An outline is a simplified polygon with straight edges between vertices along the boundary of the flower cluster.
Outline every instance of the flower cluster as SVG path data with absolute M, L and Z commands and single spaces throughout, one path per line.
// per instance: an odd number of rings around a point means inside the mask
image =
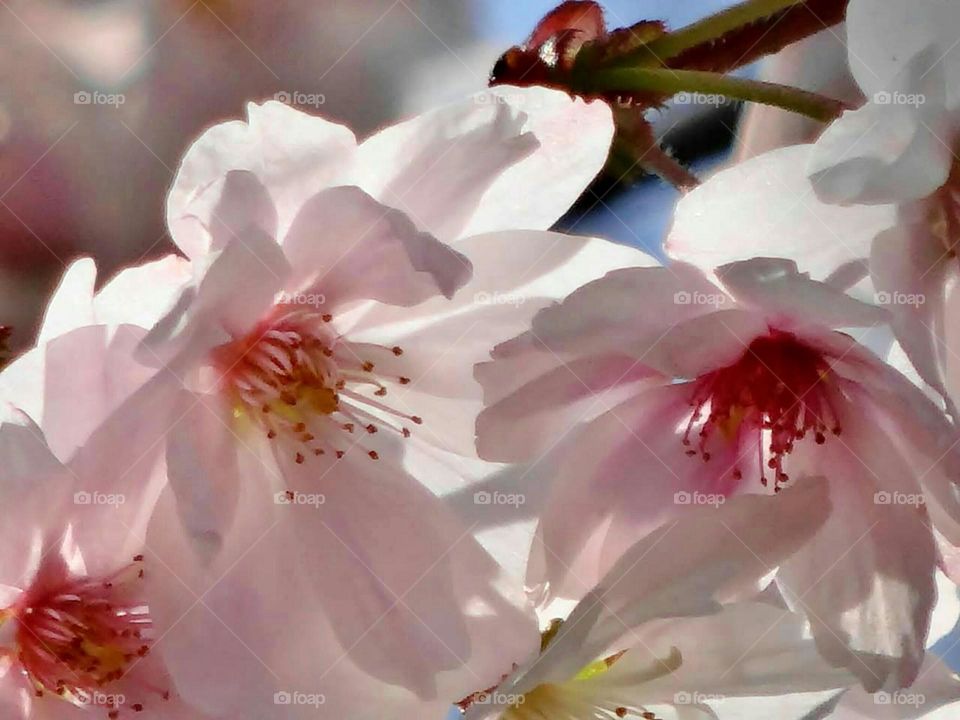
M 960 582 L 960 323 L 955 245 L 960 241 L 959 8 L 941 0 L 852 0 L 846 12 L 850 68 L 867 100 L 828 125 L 814 144 L 785 147 L 732 165 L 685 193 L 677 205 L 663 261 L 615 242 L 549 230 L 604 168 L 624 109 L 610 110 L 611 93 L 566 93 L 583 57 L 653 45 L 669 35 L 658 25 L 607 33 L 596 3 L 566 2 L 500 72 L 534 61 L 542 87 L 502 86 L 400 123 L 360 141 L 345 127 L 276 101 L 248 105 L 245 118 L 210 127 L 183 156 L 167 198 L 167 225 L 178 252 L 98 281 L 92 259 L 72 262 L 50 300 L 36 343 L 0 371 L 0 497 L 9 514 L 0 532 L 0 707 L 8 718 L 438 718 L 455 706 L 470 720 L 768 717 L 775 697 L 777 717 L 920 717 L 960 701 L 960 683 L 928 648 L 956 618 L 954 581 Z M 701 56 L 688 48 L 678 72 L 697 73 Z M 635 93 L 632 110 L 664 99 Z

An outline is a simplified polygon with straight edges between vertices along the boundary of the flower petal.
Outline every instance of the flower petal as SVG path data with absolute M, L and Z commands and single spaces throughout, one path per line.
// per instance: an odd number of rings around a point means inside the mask
M 500 462 L 517 462 L 538 457 L 554 445 L 577 424 L 610 409 L 626 394 L 638 391 L 635 382 L 661 377 L 632 357 L 619 354 L 607 354 L 574 359 L 568 362 L 558 361 L 557 366 L 496 403 L 487 406 L 477 418 L 476 427 L 478 454 L 485 459 Z M 478 370 L 481 378 L 486 378 L 482 365 Z
M 714 484 L 715 468 L 733 466 L 734 456 L 713 458 L 710 465 L 685 455 L 680 427 L 683 416 L 690 414 L 687 386 L 669 385 L 645 391 L 564 436 L 557 437 L 557 446 L 530 471 L 531 483 L 551 483 L 535 539 L 527 578 L 529 586 L 541 586 L 547 600 L 559 596 L 579 598 L 593 586 L 627 548 L 684 508 L 677 501 L 678 494 L 697 492 L 725 494 Z
M 891 324 L 898 340 L 922 379 L 949 401 L 943 375 L 947 351 L 940 338 L 944 337 L 945 317 L 945 292 L 946 278 L 949 271 L 943 248 L 924 226 L 902 224 L 881 234 L 875 242 L 871 260 L 871 274 L 877 291 L 877 298 L 892 314 Z
M 898 76 L 916 55 L 932 44 L 937 44 L 937 52 L 930 57 L 928 66 L 920 69 L 922 74 L 936 66 L 942 66 L 944 75 L 954 81 L 948 96 L 949 107 L 954 108 L 960 103 L 960 86 L 956 81 L 960 72 L 960 58 L 955 51 L 956 28 L 960 22 L 960 9 L 953 3 L 936 0 L 889 0 L 880 9 L 870 0 L 851 0 L 847 13 L 846 31 L 850 67 L 858 83 L 868 97 L 890 89 L 890 81 Z
M 230 425 L 231 418 L 214 398 L 182 390 L 178 392 L 172 410 L 177 421 L 168 434 L 166 444 L 167 479 L 177 498 L 177 505 L 185 532 L 199 554 L 217 552 L 222 547 L 225 535 L 234 519 L 239 491 L 238 455 L 248 455 L 249 451 Z
M 567 679 L 614 646 L 630 646 L 631 630 L 647 622 L 667 618 L 710 614 L 718 609 L 716 601 L 763 577 L 803 546 L 824 523 L 831 510 L 824 481 L 809 480 L 774 497 L 746 496 L 734 499 L 718 508 L 697 508 L 656 530 L 631 548 L 584 599 L 577 605 L 525 681 L 540 683 Z
M 96 276 L 96 266 L 92 258 L 82 258 L 73 262 L 66 270 L 48 305 L 38 339 L 38 344 L 77 328 L 94 323 L 93 300 L 93 293 Z
M 558 91 L 537 88 L 499 87 L 386 129 L 360 145 L 358 184 L 381 201 L 404 211 L 422 228 L 447 241 L 491 231 L 509 229 L 547 229 L 563 215 L 603 167 L 614 131 L 610 109 L 604 102 L 586 103 Z
M 861 688 L 855 687 L 845 692 L 830 717 L 836 720 L 861 720 L 866 717 L 875 720 L 911 720 L 922 717 L 928 720 L 948 720 L 957 714 L 956 702 L 960 702 L 960 684 L 955 673 L 941 660 L 932 655 L 927 655 L 917 680 L 911 687 L 894 693 L 884 692 L 871 695 Z
M 145 363 L 169 362 L 174 358 L 193 360 L 230 338 L 244 335 L 259 319 L 283 287 L 292 271 L 280 247 L 260 229 L 252 225 L 222 250 L 209 255 L 201 267 L 196 268 L 201 278 L 183 289 L 177 301 L 167 314 L 153 327 L 144 340 L 138 356 Z
M 283 506 L 297 526 L 298 545 L 290 549 L 291 557 L 297 558 L 342 646 L 347 648 L 351 661 L 381 681 L 405 686 L 423 697 L 459 698 L 496 682 L 505 667 L 526 657 L 537 646 L 538 629 L 521 591 L 504 583 L 501 570 L 439 500 L 413 478 L 388 463 L 350 455 L 321 469 L 321 484 L 316 470 L 281 457 L 281 465 L 291 491 L 305 493 L 323 490 L 324 502 L 318 509 L 301 505 Z
M 907 460 L 896 451 L 886 434 L 876 431 L 871 415 L 861 417 L 848 411 L 843 418 L 843 435 L 815 448 L 798 445 L 791 455 L 790 476 L 804 482 L 804 472 L 830 472 L 830 498 L 836 509 L 818 534 L 782 567 L 777 579 L 793 606 L 808 612 L 819 648 L 826 659 L 855 673 L 868 691 L 910 685 L 919 670 L 935 594 L 933 578 L 937 556 L 918 488 L 906 480 L 912 472 Z M 916 497 L 912 504 L 901 500 Z
M 268 190 L 276 206 L 279 223 L 278 232 L 282 235 L 305 200 L 322 189 L 338 183 L 350 174 L 357 141 L 351 131 L 343 126 L 301 112 L 279 102 L 270 101 L 260 105 L 251 102 L 247 107 L 248 120 L 222 123 L 207 130 L 187 149 L 167 199 L 167 221 L 173 239 L 188 257 L 195 260 L 210 250 L 210 237 L 202 228 L 211 228 L 214 203 L 201 197 L 212 183 L 222 180 L 232 170 L 244 170 L 254 173 Z
M 633 351 L 646 342 L 652 342 L 677 323 L 706 313 L 728 299 L 696 269 L 685 265 L 673 265 L 668 267 L 631 267 L 614 270 L 574 291 L 559 305 L 545 309 L 534 318 L 531 331 L 535 338 L 554 351 L 562 353 L 589 346 L 592 351 L 629 348 Z
M 125 324 L 150 329 L 173 304 L 178 294 L 191 278 L 189 261 L 177 255 L 171 254 L 158 260 L 123 269 L 108 281 L 97 293 L 94 299 L 94 311 L 98 322 L 110 326 Z
M 470 278 L 471 268 L 469 261 L 458 252 L 418 229 L 403 213 L 382 205 L 357 187 L 337 187 L 322 191 L 308 200 L 298 213 L 283 243 L 283 249 L 294 272 L 286 284 L 290 290 L 322 293 L 325 306 L 333 310 L 351 301 L 364 299 L 404 306 L 415 305 L 436 295 L 450 296 Z
M 781 326 L 786 321 L 795 324 L 818 324 L 829 328 L 873 326 L 888 321 L 889 315 L 886 310 L 857 300 L 831 285 L 813 280 L 808 275 L 799 273 L 795 261 L 778 258 L 758 258 L 719 267 L 716 271 L 720 280 L 734 298 L 773 319 Z
M 722 170 L 683 197 L 677 204 L 674 222 L 665 243 L 667 254 L 672 258 L 693 264 L 708 272 L 721 265 L 754 257 L 781 257 L 793 259 L 816 280 L 825 280 L 839 269 L 852 265 L 865 269 L 874 235 L 895 223 L 895 208 L 886 206 L 845 208 L 819 201 L 805 169 L 814 146 L 798 145 L 772 151 Z
M 826 129 L 817 142 L 809 159 L 807 170 L 818 196 L 825 202 L 837 204 L 879 204 L 905 202 L 926 197 L 946 182 L 953 158 L 950 147 L 941 138 L 950 137 L 949 117 L 944 107 L 944 78 L 940 66 L 926 71 L 938 50 L 931 48 L 913 58 L 904 73 L 908 76 L 895 83 L 896 91 L 879 93 L 863 107 L 846 113 Z
M 599 684 L 635 694 L 649 703 L 659 702 L 674 703 L 681 693 L 707 695 L 720 699 L 721 710 L 726 698 L 809 692 L 845 687 L 855 680 L 849 672 L 829 666 L 818 653 L 803 615 L 758 602 L 744 602 L 728 606 L 716 615 L 663 621 L 641 628 L 634 646 L 605 673 L 596 676 Z M 631 675 L 637 667 L 655 657 L 663 657 L 675 647 L 684 660 L 674 672 L 637 687 L 631 687 Z

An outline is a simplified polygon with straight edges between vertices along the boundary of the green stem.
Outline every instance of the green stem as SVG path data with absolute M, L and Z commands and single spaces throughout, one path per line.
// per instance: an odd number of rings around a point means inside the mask
M 675 56 L 687 49 L 721 37 L 725 34 L 795 5 L 801 4 L 804 0 L 746 0 L 746 1 L 672 32 L 650 43 L 646 47 L 654 57 L 666 60 Z
M 671 97 L 682 92 L 718 95 L 732 99 L 750 101 L 782 108 L 825 122 L 835 119 L 843 110 L 843 104 L 837 100 L 789 86 L 701 71 L 639 68 L 612 68 L 594 72 L 584 79 L 590 87 L 582 88 L 589 93 L 601 92 L 629 94 L 638 92 Z

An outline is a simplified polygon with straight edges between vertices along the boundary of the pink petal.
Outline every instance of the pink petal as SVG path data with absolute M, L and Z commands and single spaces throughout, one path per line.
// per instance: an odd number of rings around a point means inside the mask
M 535 667 L 539 681 L 568 678 L 611 648 L 630 647 L 634 628 L 658 619 L 715 613 L 717 601 L 754 583 L 801 548 L 823 524 L 831 510 L 824 481 L 809 480 L 774 497 L 743 496 L 716 508 L 699 507 L 657 530 L 631 548 L 577 606 Z
M 215 204 L 207 221 L 211 238 L 210 251 L 221 250 L 243 234 L 247 227 L 253 225 L 272 237 L 277 238 L 278 215 L 272 199 L 267 189 L 254 172 L 246 170 L 230 170 L 221 181 L 216 182 L 204 191 L 203 198 L 209 197 Z
M 168 433 L 166 451 L 167 479 L 176 497 L 184 529 L 198 553 L 218 551 L 234 519 L 239 491 L 238 455 L 250 454 L 231 425 L 233 418 L 220 397 L 200 395 L 180 390 L 171 408 L 176 422 Z M 256 457 L 246 457 L 247 462 L 257 462 Z
M 818 324 L 829 328 L 873 326 L 887 321 L 889 317 L 886 310 L 859 301 L 828 284 L 812 280 L 805 274 L 799 273 L 795 261 L 776 258 L 754 258 L 749 260 L 730 264 L 717 269 L 717 275 L 732 296 L 745 305 L 749 305 L 773 319 L 800 324 Z
M 435 298 L 410 309 L 376 306 L 362 317 L 351 331 L 354 336 L 370 331 L 396 332 L 393 323 L 406 323 L 417 320 L 428 323 L 444 322 L 447 318 L 472 319 L 497 311 L 504 316 L 495 328 L 504 340 L 527 329 L 530 317 L 552 300 L 560 300 L 584 284 L 603 276 L 606 272 L 623 267 L 656 265 L 657 261 L 639 250 L 605 240 L 552 232 L 507 230 L 468 237 L 457 242 L 456 250 L 468 258 L 473 267 L 472 277 L 451 299 Z M 419 325 L 410 333 L 420 337 L 425 329 Z M 481 327 L 490 327 L 492 323 L 482 322 Z M 502 262 L 509 255 L 510 263 Z
M 721 291 L 692 266 L 675 265 L 668 267 L 632 267 L 613 270 L 603 277 L 585 285 L 568 296 L 560 305 L 545 309 L 534 318 L 532 332 L 535 337 L 555 352 L 567 352 L 587 346 L 595 352 L 604 349 L 627 349 L 640 353 L 668 329 L 680 322 L 709 312 L 727 300 Z
M 893 694 L 889 692 L 872 696 L 862 689 L 855 687 L 844 693 L 830 717 L 836 720 L 910 720 L 923 717 L 932 720 L 948 720 L 956 715 L 956 704 L 960 699 L 960 684 L 955 673 L 941 660 L 931 654 L 925 659 L 917 680 L 911 687 Z
M 519 591 L 503 594 L 501 570 L 443 504 L 411 477 L 386 462 L 350 455 L 325 469 L 319 484 L 316 471 L 290 462 L 283 470 L 291 489 L 305 493 L 323 491 L 325 502 L 319 509 L 290 505 L 290 521 L 297 523 L 298 546 L 290 549 L 291 557 L 302 558 L 302 566 L 343 647 L 348 648 L 351 661 L 382 681 L 403 685 L 428 699 L 441 681 L 446 687 L 439 696 L 456 699 L 497 681 L 509 664 L 525 657 L 537 644 L 537 626 Z
M 835 510 L 818 534 L 782 568 L 777 578 L 793 606 L 809 615 L 820 651 L 828 661 L 852 671 L 868 690 L 909 685 L 915 678 L 922 660 L 934 594 L 933 574 L 936 566 L 936 552 L 918 487 L 908 480 L 912 472 L 908 460 L 898 453 L 887 435 L 876 430 L 873 418 L 848 412 L 843 416 L 843 434 L 821 446 L 797 446 L 791 455 L 790 476 L 805 484 L 805 476 L 816 472 L 829 474 L 830 496 Z M 899 498 L 920 497 L 911 505 Z M 884 497 L 897 499 L 886 504 Z
M 471 268 L 469 260 L 429 235 L 418 230 L 404 214 L 381 204 L 356 187 L 338 187 L 322 191 L 307 201 L 297 215 L 283 243 L 283 248 L 294 272 L 287 286 L 294 290 L 323 293 L 325 306 L 333 310 L 352 300 L 369 299 L 402 306 L 414 305 L 436 295 L 450 296 L 470 278 Z
M 41 431 L 29 418 L 15 408 L 5 405 L 0 430 L 0 464 L 4 469 L 0 490 L 2 506 L 16 510 L 17 521 L 3 523 L 0 529 L 0 584 L 22 589 L 28 584 L 36 567 L 41 544 L 60 536 L 65 529 L 62 525 L 72 502 L 70 478 L 46 445 Z
M 139 357 L 145 362 L 168 362 L 175 356 L 195 359 L 234 336 L 243 336 L 273 304 L 275 297 L 284 286 L 292 271 L 281 249 L 272 238 L 251 224 L 239 236 L 222 250 L 211 255 L 200 269 L 202 276 L 195 284 L 184 289 L 173 307 L 153 328 L 145 339 Z
M 40 420 L 54 453 L 66 461 L 82 445 L 101 422 L 152 375 L 153 371 L 135 361 L 134 351 L 147 332 L 142 329 L 126 325 L 119 327 L 111 340 L 107 340 L 107 326 L 91 325 L 74 331 L 55 339 L 39 350 L 44 356 L 43 413 Z
M 715 457 L 709 465 L 698 458 L 685 456 L 680 421 L 691 412 L 686 398 L 690 389 L 678 384 L 645 391 L 577 429 L 558 434 L 553 452 L 543 458 L 537 457 L 528 481 L 549 483 L 549 494 L 542 511 L 527 578 L 530 586 L 541 586 L 547 599 L 558 595 L 579 598 L 608 570 L 623 551 L 673 515 L 686 509 L 676 502 L 678 492 L 724 493 L 714 481 L 718 469 L 731 467 L 734 457 Z
M 358 184 L 379 200 L 406 212 L 420 227 L 447 241 L 494 230 L 549 228 L 571 206 L 604 165 L 613 130 L 610 110 L 604 103 L 575 100 L 561 92 L 543 89 L 500 87 L 381 131 L 360 146 Z
M 279 543 L 284 530 L 275 526 L 269 484 L 252 482 L 243 484 L 237 521 L 213 561 L 201 562 L 179 515 L 171 488 L 160 499 L 153 514 L 146 541 L 152 572 L 145 577 L 151 614 L 161 638 L 153 650 L 164 658 L 176 687 L 189 703 L 212 714 L 246 713 L 271 718 L 276 711 L 272 693 L 283 689 L 307 691 L 309 686 L 298 685 L 303 676 L 293 672 L 293 663 L 303 658 L 299 646 L 288 642 L 294 627 L 305 643 L 320 640 L 314 629 L 323 623 L 299 625 L 304 597 L 299 591 L 299 575 L 284 561 Z M 317 655 L 328 652 L 328 644 L 321 642 L 316 645 Z M 286 644 L 288 652 L 286 657 L 277 650 Z M 251 623 L 249 617 L 261 617 L 261 622 Z
M 768 333 L 769 327 L 764 317 L 758 312 L 739 309 L 721 309 L 677 324 L 658 336 L 649 336 L 633 348 L 634 354 L 646 364 L 669 376 L 692 379 L 712 370 L 732 364 L 745 353 L 753 339 Z
M 110 326 L 129 324 L 149 329 L 173 304 L 178 294 L 191 278 L 190 262 L 179 256 L 171 254 L 158 260 L 123 269 L 109 280 L 97 293 L 93 301 L 97 321 Z
M 166 482 L 165 466 L 162 461 L 166 436 L 177 420 L 172 410 L 181 384 L 172 372 L 160 372 L 155 375 L 107 416 L 74 455 L 69 464 L 74 493 L 97 494 L 102 501 L 74 504 L 75 521 L 72 530 L 76 544 L 82 549 L 89 572 L 111 573 L 142 550 L 144 532 L 157 496 Z
M 267 465 L 244 461 L 238 464 L 236 513 L 215 553 L 198 554 L 171 491 L 159 500 L 146 543 L 156 571 L 148 577 L 151 605 L 164 638 L 158 645 L 184 698 L 217 716 L 231 712 L 264 718 L 308 717 L 274 706 L 274 692 L 324 693 L 323 713 L 362 718 L 440 716 L 453 700 L 496 682 L 503 671 L 538 645 L 537 626 L 518 587 L 510 588 L 493 562 L 425 489 L 388 465 L 361 457 L 358 466 L 345 462 L 334 468 L 296 465 L 290 457 L 286 477 L 290 491 L 322 496 L 323 502 L 286 503 L 286 490 Z
M 945 290 L 948 259 L 944 257 L 943 248 L 924 225 L 900 224 L 877 237 L 871 259 L 871 272 L 877 292 L 877 298 L 893 315 L 891 324 L 900 343 L 922 379 L 946 398 L 943 370 L 947 352 L 940 338 L 944 337 L 945 317 Z
M 500 462 L 517 462 L 538 457 L 553 446 L 577 424 L 609 409 L 628 392 L 637 392 L 636 382 L 660 376 L 633 358 L 625 355 L 610 354 L 585 357 L 563 362 L 495 404 L 484 409 L 477 419 L 476 429 L 478 454 L 485 459 Z
M 437 296 L 411 309 L 375 304 L 353 325 L 347 324 L 343 332 L 351 341 L 368 341 L 386 348 L 378 352 L 369 344 L 357 356 L 373 355 L 374 362 L 384 374 L 409 377 L 412 382 L 389 391 L 398 402 L 429 422 L 433 433 L 461 428 L 467 431 L 467 444 L 473 445 L 473 418 L 480 409 L 481 388 L 473 376 L 474 364 L 489 359 L 490 349 L 528 328 L 532 315 L 552 301 L 614 267 L 650 259 L 638 251 L 606 241 L 538 231 L 502 232 L 466 238 L 455 246 L 473 263 L 473 277 L 450 300 Z M 444 400 L 468 400 L 472 406 L 458 408 Z M 396 358 L 388 350 L 398 345 L 404 353 Z M 443 415 L 442 425 L 427 416 Z M 502 258 L 509 256 L 512 261 L 505 265 Z M 440 406 L 449 406 L 449 414 Z
M 213 204 L 201 198 L 202 193 L 232 170 L 245 170 L 254 173 L 268 190 L 277 208 L 280 234 L 284 233 L 304 201 L 320 190 L 336 184 L 349 173 L 356 145 L 352 132 L 343 126 L 298 111 L 280 102 L 267 102 L 261 105 L 250 103 L 247 107 L 248 121 L 232 121 L 213 126 L 197 139 L 185 154 L 167 200 L 167 219 L 173 239 L 189 258 L 197 258 L 209 250 L 210 236 L 203 231 L 203 227 L 211 227 Z M 191 217 L 199 218 L 199 226 Z

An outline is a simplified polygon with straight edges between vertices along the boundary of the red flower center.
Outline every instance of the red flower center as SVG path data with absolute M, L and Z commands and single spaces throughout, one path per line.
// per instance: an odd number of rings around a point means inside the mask
M 388 428 L 407 438 L 411 433 L 404 423 L 422 424 L 420 417 L 399 412 L 380 400 L 388 394 L 388 384 L 408 385 L 409 377 L 381 374 L 372 359 L 357 356 L 357 346 L 342 342 L 331 324 L 333 316 L 308 309 L 281 304 L 248 335 L 222 346 L 214 352 L 214 364 L 219 374 L 222 388 L 233 401 L 236 417 L 249 418 L 264 429 L 269 439 L 280 438 L 293 441 L 296 463 L 303 463 L 310 454 L 318 456 L 333 452 L 338 458 L 359 442 L 348 437 L 360 433 L 373 436 L 381 428 Z M 368 352 L 395 359 L 403 355 L 401 347 L 364 346 Z M 375 450 L 367 450 L 366 455 L 375 460 L 380 457 Z
M 761 484 L 768 485 L 765 469 L 774 471 L 774 490 L 790 480 L 782 467 L 783 457 L 792 451 L 795 442 L 811 434 L 819 445 L 824 443 L 828 433 L 839 435 L 841 430 L 836 404 L 840 392 L 829 364 L 820 351 L 806 344 L 788 332 L 772 331 L 769 335 L 756 338 L 734 364 L 706 374 L 694 381 L 690 404 L 694 408 L 682 438 L 688 455 L 710 460 L 709 447 L 718 434 L 728 441 L 742 437 L 741 433 L 762 433 L 758 443 Z M 742 477 L 738 459 L 731 472 L 735 480 Z M 764 443 L 767 438 L 769 454 L 764 458 Z M 690 438 L 696 432 L 696 441 Z
M 106 578 L 68 577 L 47 590 L 27 590 L 14 605 L 0 613 L 0 623 L 16 622 L 15 635 L 16 661 L 25 680 L 38 699 L 50 693 L 79 706 L 101 707 L 109 718 L 118 718 L 123 709 L 139 713 L 144 704 L 109 691 L 110 686 L 128 675 L 135 665 L 148 654 L 153 639 L 153 627 L 148 608 L 143 602 L 137 585 L 144 575 L 139 563 L 143 556 L 137 556 L 134 563 Z M 139 682 L 125 685 L 169 699 L 168 691 Z

